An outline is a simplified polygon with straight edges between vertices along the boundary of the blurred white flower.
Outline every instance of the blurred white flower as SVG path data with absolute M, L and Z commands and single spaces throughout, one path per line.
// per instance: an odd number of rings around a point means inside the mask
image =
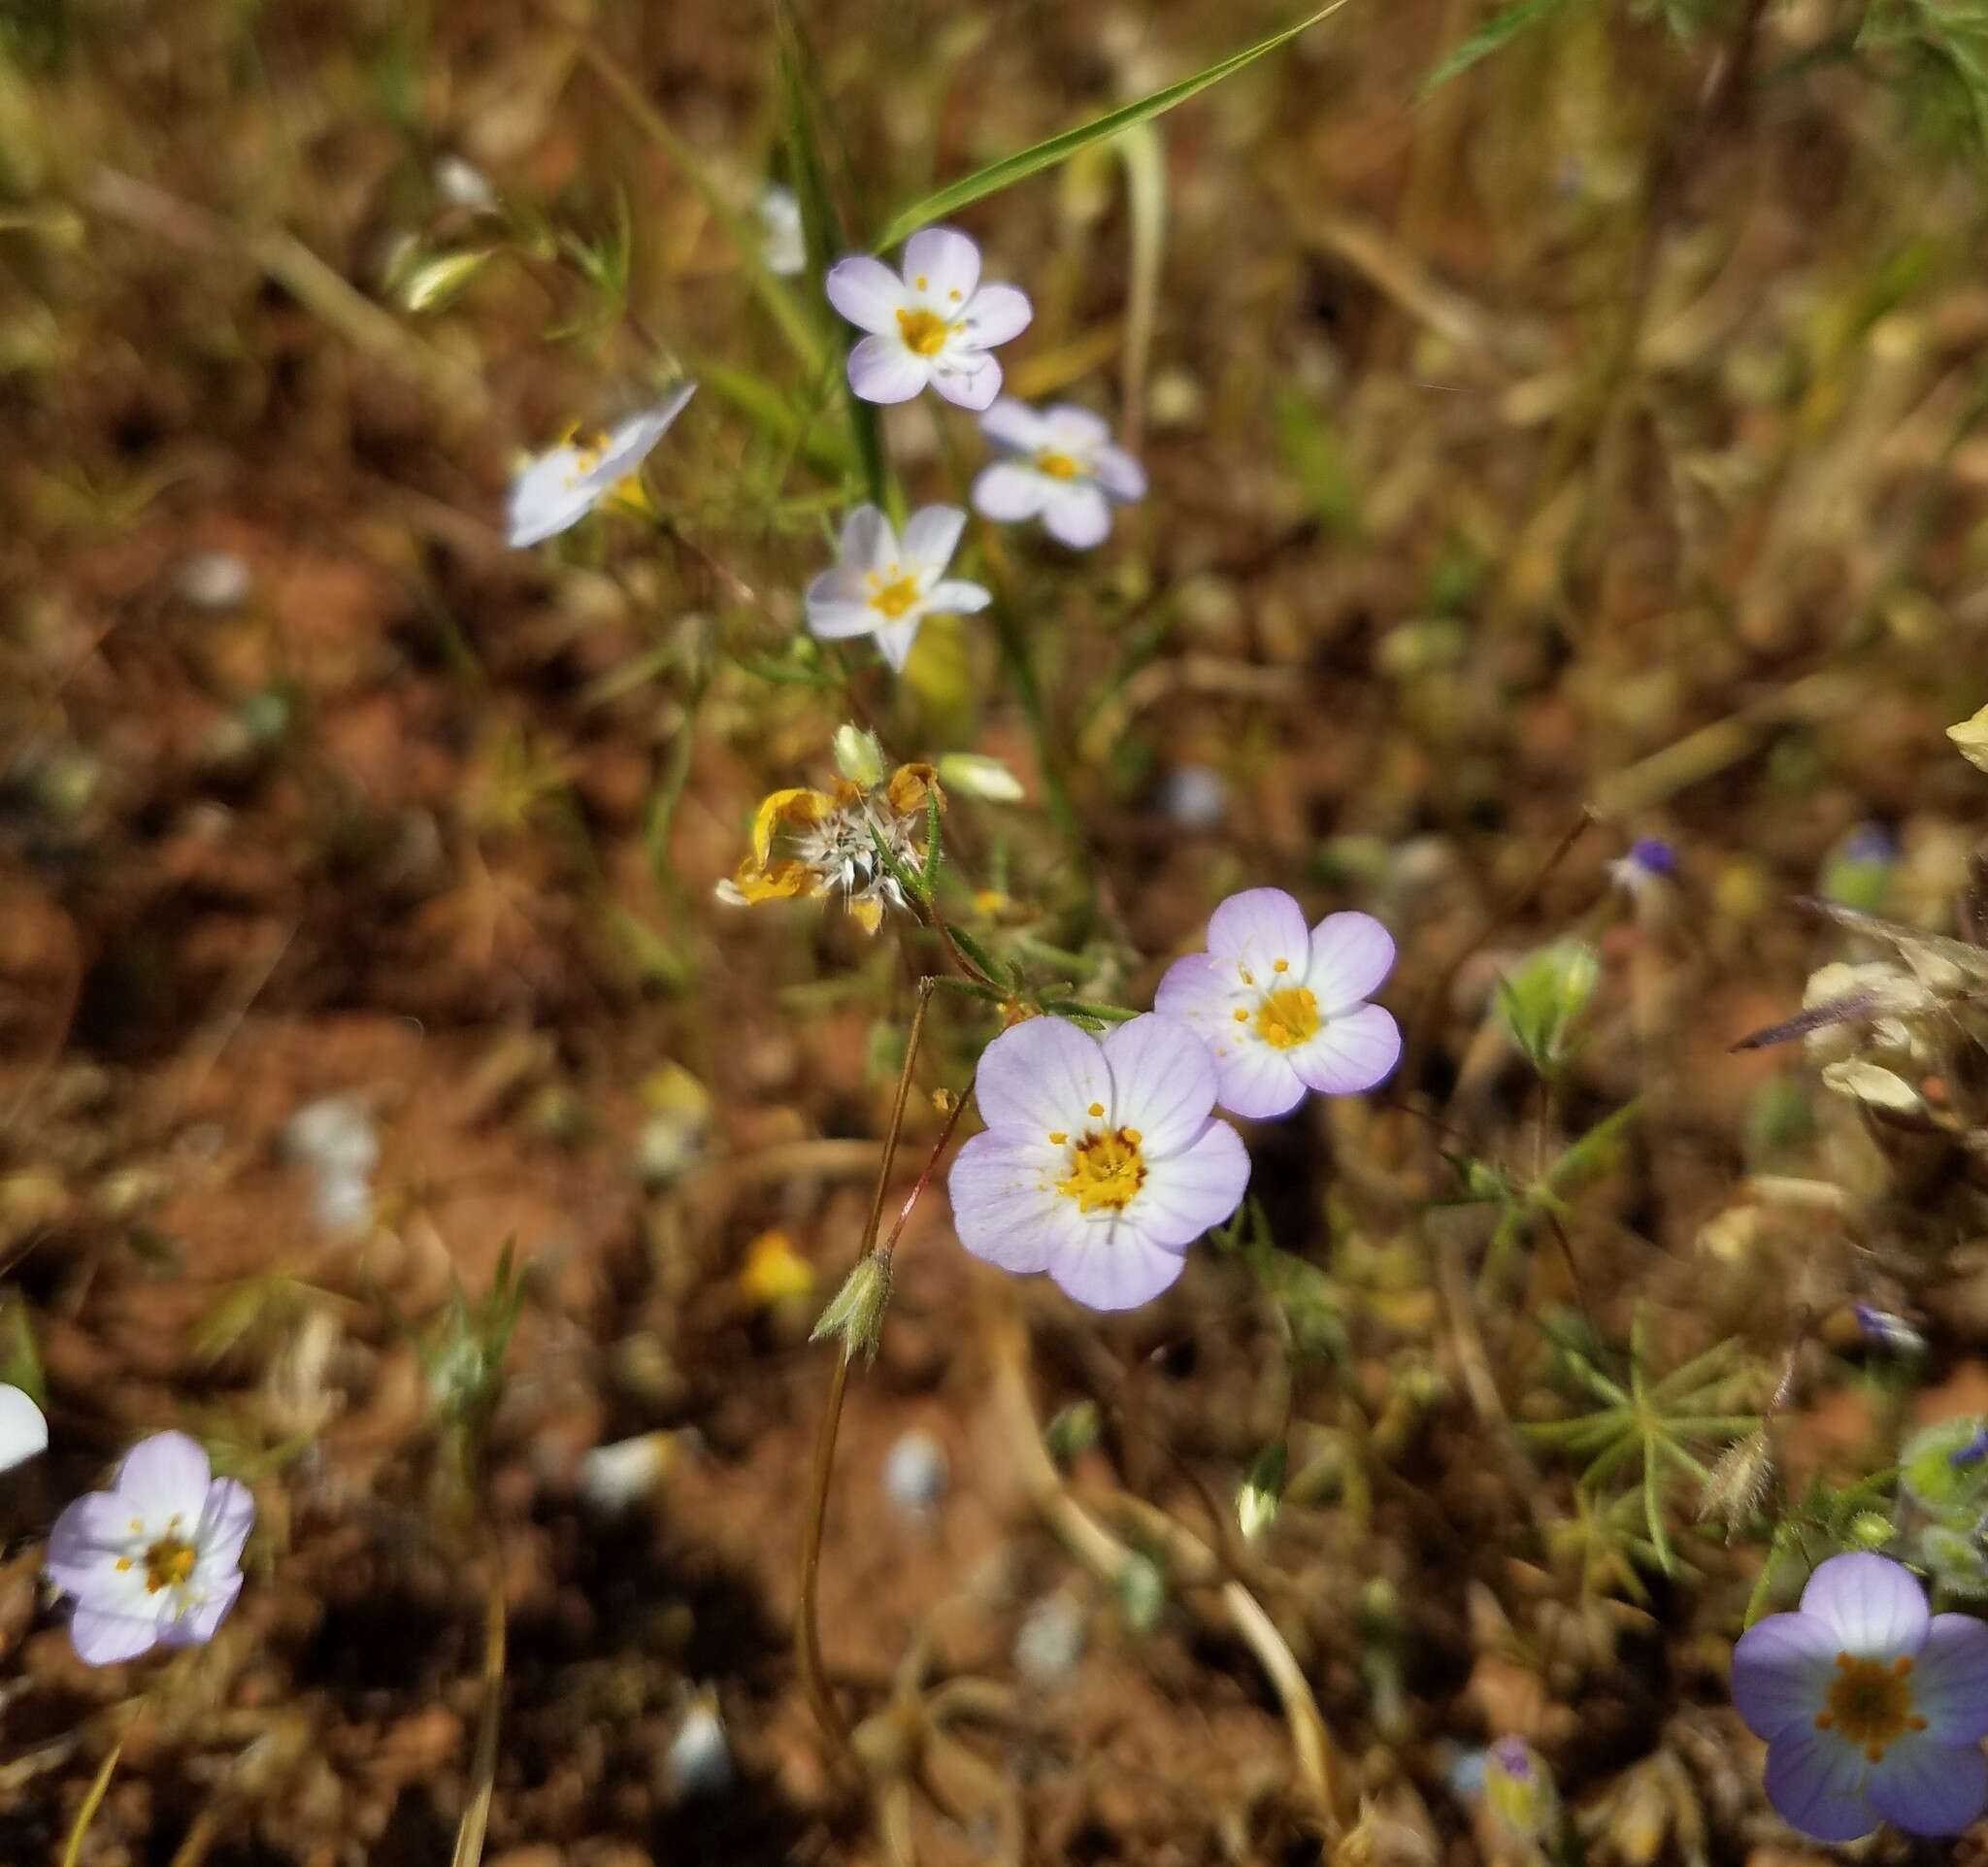
M 1014 285 L 980 283 L 980 252 L 975 241 L 953 229 L 930 226 L 911 236 L 904 249 L 902 277 L 873 256 L 848 256 L 830 269 L 823 283 L 830 302 L 844 317 L 868 333 L 848 355 L 847 378 L 852 392 L 861 399 L 885 404 L 909 401 L 930 384 L 948 401 L 977 412 L 987 409 L 999 392 L 1004 374 L 988 350 L 1016 337 L 1032 319 L 1030 300 Z
M 590 1449 L 580 1459 L 578 1485 L 585 1501 L 605 1514 L 619 1514 L 652 1493 L 676 1457 L 676 1443 L 670 1434 L 658 1431 Z
M 380 1141 L 365 1100 L 352 1094 L 320 1098 L 295 1112 L 282 1136 L 284 1150 L 308 1169 L 313 1177 L 313 1216 L 319 1228 L 336 1237 L 358 1229 L 370 1220 L 373 1211 L 372 1178 L 380 1158 Z
M 901 1435 L 887 1452 L 882 1474 L 882 1486 L 891 1502 L 910 1516 L 927 1516 L 944 1498 L 948 1484 L 948 1465 L 944 1450 L 930 1434 L 914 1428 Z
M 973 503 L 983 516 L 1002 521 L 1020 521 L 1040 517 L 1049 534 L 1073 549 L 1089 549 L 1101 543 L 1111 529 L 1111 504 L 1141 500 L 1148 485 L 1139 462 L 1110 441 L 1110 428 L 1100 417 L 1080 407 L 1064 403 L 1040 412 L 1013 398 L 1003 398 L 981 417 L 984 437 L 1012 456 L 983 468 L 973 487 Z
M 194 609 L 212 614 L 236 608 L 246 601 L 252 585 L 248 565 L 237 554 L 220 550 L 195 552 L 182 563 L 176 575 L 175 587 L 182 600 Z
M 685 383 L 655 406 L 621 422 L 615 429 L 587 443 L 569 441 L 534 458 L 514 480 L 508 505 L 508 542 L 514 548 L 530 547 L 569 529 L 631 479 L 696 391 L 694 383 Z
M 842 529 L 837 567 L 812 579 L 804 602 L 810 630 L 824 640 L 874 634 L 879 650 L 894 669 L 903 669 L 923 619 L 934 613 L 976 613 L 991 603 L 991 593 L 979 584 L 944 576 L 966 523 L 965 512 L 950 506 L 929 506 L 912 514 L 900 539 L 881 510 L 866 504 L 848 515 Z
M 487 210 L 495 204 L 495 193 L 489 182 L 480 170 L 460 155 L 447 152 L 437 160 L 432 171 L 432 179 L 438 194 L 450 205 L 474 212 Z
M 45 1450 L 48 1444 L 48 1430 L 45 1417 L 32 1398 L 18 1387 L 0 1384 L 0 1472 L 11 1470 Z
M 764 233 L 762 259 L 768 270 L 779 276 L 789 277 L 806 271 L 807 257 L 800 203 L 791 189 L 771 183 L 761 189 L 755 206 Z

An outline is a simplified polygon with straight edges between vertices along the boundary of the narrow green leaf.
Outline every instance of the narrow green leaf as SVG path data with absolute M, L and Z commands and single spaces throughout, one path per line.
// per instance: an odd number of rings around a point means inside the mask
M 1346 0 L 1334 0 L 1300 20 L 1177 83 L 1097 118 L 988 165 L 901 210 L 879 233 L 872 249 L 879 251 L 895 246 L 919 228 L 1057 164 L 1083 150 L 1161 115 L 1276 50 L 1339 10 Z
M 1435 66 L 1423 82 L 1418 95 L 1424 97 L 1500 50 L 1530 27 L 1539 24 L 1564 5 L 1567 0 L 1516 0 L 1469 34 Z
M 800 207 L 810 280 L 821 282 L 834 258 L 850 245 L 830 192 L 814 101 L 819 87 L 812 83 L 812 56 L 789 0 L 781 0 L 777 9 L 777 66 L 784 135 L 793 183 Z M 844 387 L 853 450 L 872 502 L 889 512 L 889 473 L 878 410 Z M 851 328 L 844 334 L 844 355 L 864 334 Z

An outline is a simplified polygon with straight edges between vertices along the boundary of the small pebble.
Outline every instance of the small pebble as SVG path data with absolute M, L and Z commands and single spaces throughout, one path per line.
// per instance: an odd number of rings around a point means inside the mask
M 1032 1607 L 1016 1633 L 1012 1653 L 1014 1667 L 1027 1683 L 1041 1690 L 1053 1690 L 1068 1683 L 1082 1657 L 1086 1639 L 1084 1617 L 1077 1601 L 1060 1592 L 1044 1598 Z
M 674 1459 L 675 1446 L 669 1433 L 653 1432 L 589 1450 L 580 1460 L 578 1485 L 586 1502 L 606 1514 L 618 1514 L 651 1494 Z
M 213 613 L 238 608 L 247 600 L 252 584 L 248 566 L 241 557 L 227 551 L 212 550 L 195 553 L 182 563 L 175 578 L 175 587 L 182 600 L 196 610 Z
M 1196 765 L 1179 766 L 1168 773 L 1161 791 L 1162 808 L 1168 818 L 1179 827 L 1191 831 L 1209 831 L 1219 827 L 1227 817 L 1229 801 L 1228 785 L 1222 776 L 1211 768 Z
M 731 1786 L 735 1773 L 726 1734 L 712 1698 L 708 1690 L 698 1694 L 683 1715 L 663 1760 L 663 1776 L 668 1788 L 680 1798 L 721 1794 Z

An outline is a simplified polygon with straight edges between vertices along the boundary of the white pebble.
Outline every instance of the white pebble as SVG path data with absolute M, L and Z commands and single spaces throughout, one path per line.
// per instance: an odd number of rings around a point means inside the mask
M 663 1774 L 667 1786 L 679 1797 L 718 1795 L 729 1788 L 734 1779 L 734 1768 L 723 1725 L 710 1692 L 700 1692 L 683 1715 L 663 1760 Z
M 1055 1689 L 1068 1682 L 1082 1657 L 1086 1640 L 1084 1617 L 1076 1600 L 1060 1592 L 1044 1598 L 1029 1611 L 1015 1636 L 1012 1652 L 1014 1667 L 1031 1685 L 1044 1690 Z
M 901 1436 L 891 1448 L 883 1464 L 882 1481 L 884 1491 L 893 1503 L 909 1514 L 922 1516 L 933 1510 L 944 1496 L 948 1481 L 948 1464 L 944 1450 L 932 1436 L 920 1429 L 911 1429 Z

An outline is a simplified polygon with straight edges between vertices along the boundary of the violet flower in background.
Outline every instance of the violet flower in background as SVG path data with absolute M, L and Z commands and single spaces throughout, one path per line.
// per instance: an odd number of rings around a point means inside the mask
M 1235 1213 L 1249 1178 L 1249 1158 L 1235 1129 L 1211 1117 L 1216 1093 L 1215 1068 L 1199 1037 L 1176 1020 L 1146 1014 L 1115 1027 L 1102 1042 L 1072 1023 L 1045 1016 L 1015 1025 L 995 1038 L 980 1058 L 975 1087 L 986 1130 L 966 1142 L 950 1171 L 948 1187 L 957 1233 L 968 1251 L 1000 1268 L 1021 1274 L 1044 1272 L 1074 1300 L 1099 1310 L 1126 1310 L 1154 1298 L 1178 1279 L 1189 1245 Z
M 51 1581 L 77 1603 L 70 1629 L 75 1651 L 85 1663 L 99 1665 L 136 1658 L 155 1646 L 181 1647 L 211 1640 L 241 1590 L 240 1557 L 254 1517 L 253 1500 L 245 1485 L 231 1479 L 214 1479 L 206 1450 L 186 1434 L 169 1430 L 143 1441 L 126 1454 L 111 1491 L 88 1493 L 64 1509 L 50 1535 L 45 1568 Z
M 909 401 L 930 384 L 947 401 L 976 412 L 987 409 L 999 393 L 1004 372 L 988 350 L 1021 334 L 1034 315 L 1028 297 L 1013 285 L 980 283 L 980 249 L 965 233 L 933 226 L 912 235 L 904 248 L 902 277 L 874 257 L 859 255 L 841 259 L 826 275 L 823 287 L 836 312 L 868 334 L 849 352 L 846 375 L 852 392 L 863 400 L 887 404 Z
M 1155 1011 L 1189 1023 L 1213 1054 L 1222 1107 L 1256 1119 L 1285 1115 L 1310 1091 L 1346 1095 L 1373 1087 L 1387 1076 L 1399 1058 L 1402 1038 L 1390 1013 L 1364 1000 L 1384 981 L 1396 958 L 1393 939 L 1379 921 L 1362 913 L 1337 913 L 1309 929 L 1298 902 L 1282 890 L 1257 887 L 1227 898 L 1209 918 L 1207 952 L 1183 957 L 1169 968 L 1156 992 Z
M 1978 1746 L 1988 1731 L 1988 1624 L 1963 1615 L 1930 1616 L 1921 1584 L 1903 1565 L 1874 1553 L 1855 1552 L 1830 1558 L 1814 1569 L 1796 1612 L 1770 1616 L 1742 1635 L 1733 1655 L 1733 1702 L 1750 1728 L 1769 1743 L 1765 1788 L 1773 1807 L 1790 1825 L 1819 1841 L 1845 1842 L 1870 1834 L 1885 1819 L 1917 1836 L 1958 1833 L 1988 1808 L 1988 1762 Z
M 1144 471 L 1131 455 L 1111 443 L 1110 428 L 1103 418 L 1080 407 L 1063 403 L 1039 412 L 1014 398 L 1002 398 L 980 417 L 982 435 L 1011 457 L 989 464 L 977 478 L 972 490 L 973 506 L 985 517 L 1006 523 L 1041 517 L 1051 536 L 1072 549 L 1086 550 L 1103 543 L 1112 527 L 1111 505 L 1143 500 L 1148 487 Z

